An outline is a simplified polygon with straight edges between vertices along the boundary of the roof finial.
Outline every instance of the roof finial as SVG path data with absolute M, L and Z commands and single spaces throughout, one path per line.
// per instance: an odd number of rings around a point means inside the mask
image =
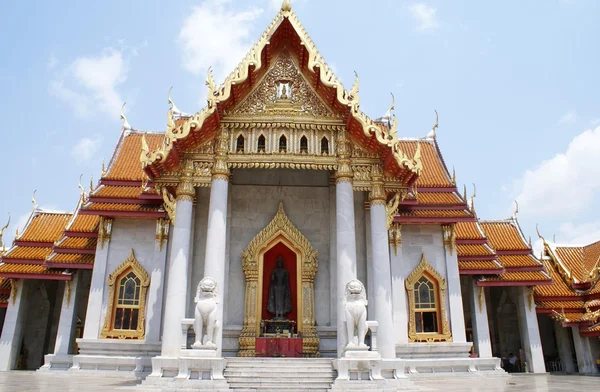
M 454 186 L 456 186 L 456 178 L 455 169 L 453 166 L 452 175 L 451 181 Z
M 125 101 L 123 105 L 122 105 L 120 117 L 123 121 L 122 129 L 125 130 L 131 130 L 131 127 L 126 118 L 124 113 L 124 109 L 126 105 L 126 103 Z
M 35 195 L 37 191 L 38 190 L 34 190 L 33 194 L 32 195 L 32 203 L 34 207 L 34 210 L 38 208 L 38 205 L 35 199 Z
M 292 9 L 291 0 L 283 0 L 281 7 L 281 11 L 286 12 L 290 12 Z
M 93 182 L 93 176 L 91 176 L 90 181 L 90 189 L 89 193 L 90 195 L 92 194 L 94 189 Z
M 141 144 L 141 154 L 140 159 L 142 162 L 145 157 L 146 159 L 146 157 L 149 152 L 149 147 L 146 139 L 144 134 L 142 135 Z
M 554 233 L 553 236 L 553 242 L 556 243 L 556 237 Z
M 355 77 L 355 81 L 352 88 L 348 94 L 350 99 L 352 100 L 355 105 L 359 102 L 359 77 L 356 71 L 354 71 Z
M 105 177 L 107 173 L 106 170 L 104 157 L 102 161 L 101 172 L 101 177 Z
M 476 196 L 476 187 L 474 183 L 473 184 L 473 193 L 470 199 L 470 209 L 473 214 L 475 213 L 474 202 L 474 200 Z
M 468 199 L 467 200 L 467 195 L 466 184 L 463 184 L 463 199 L 466 203 Z
M 439 118 L 437 110 L 434 110 L 434 111 L 436 115 L 436 121 L 432 128 L 431 133 L 433 138 L 434 137 L 435 139 L 436 133 L 436 129 L 438 128 L 439 122 Z
M 519 211 L 518 201 L 516 200 L 514 200 L 515 204 L 515 209 L 512 216 L 512 219 L 515 220 L 517 219 L 517 215 Z
M 84 188 L 81 183 L 81 182 L 83 175 L 82 173 L 79 178 L 78 185 L 78 186 L 80 190 L 80 200 L 82 200 L 83 201 L 85 199 L 86 193 Z
M 217 92 L 217 86 L 214 81 L 213 74 L 212 66 L 209 66 L 208 71 L 207 69 L 207 74 L 205 83 L 209 90 L 208 92 L 207 99 L 209 103 L 210 104 L 214 98 Z
M 528 241 L 529 246 L 531 249 L 532 245 L 532 241 L 531 236 L 529 236 Z
M 11 215 L 9 213 L 9 216 L 7 224 L 0 229 L 0 247 L 1 245 L 4 250 L 4 245 L 2 239 L 3 233 L 5 229 L 7 229 L 10 223 L 11 219 Z
M 543 240 L 545 243 L 545 241 L 544 237 L 540 234 L 538 225 L 536 222 L 536 232 L 539 238 Z
M 397 138 L 397 127 L 395 126 L 396 122 L 395 115 L 394 116 L 393 112 L 395 109 L 395 98 L 393 93 L 390 93 L 392 98 L 392 102 L 391 105 L 386 113 L 385 117 L 388 121 L 388 125 L 389 133 L 392 138 L 393 139 Z

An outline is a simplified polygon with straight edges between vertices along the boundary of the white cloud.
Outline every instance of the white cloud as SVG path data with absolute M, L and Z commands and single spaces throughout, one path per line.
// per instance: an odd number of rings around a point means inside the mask
M 571 216 L 586 209 L 597 195 L 600 190 L 600 177 L 597 172 L 600 165 L 600 126 L 593 130 L 589 129 L 574 138 L 569 145 L 566 152 L 557 154 L 552 158 L 541 163 L 538 167 L 526 171 L 520 180 L 516 182 L 519 203 L 522 213 L 533 216 L 551 216 L 555 218 L 562 216 Z
M 417 31 L 424 31 L 433 30 L 439 27 L 439 23 L 436 17 L 436 8 L 421 2 L 419 3 L 413 3 L 407 7 L 410 12 L 412 17 L 418 22 Z
M 572 124 L 576 122 L 578 118 L 578 113 L 574 110 L 569 110 L 568 112 L 561 116 L 558 122 L 558 125 L 567 125 Z
M 83 163 L 87 162 L 97 153 L 101 146 L 102 141 L 100 137 L 93 138 L 84 137 L 74 146 L 71 153 L 78 163 Z
M 107 114 L 114 118 L 118 116 L 123 100 L 117 91 L 117 87 L 127 79 L 127 67 L 122 51 L 107 47 L 99 56 L 81 57 L 76 59 L 54 79 L 50 82 L 49 89 L 51 94 L 71 105 L 77 114 L 84 117 L 100 112 Z
M 595 221 L 579 224 L 574 224 L 570 222 L 564 222 L 559 225 L 559 235 L 557 235 L 557 242 L 582 245 L 586 245 L 600 240 L 600 221 Z
M 231 7 L 232 0 L 208 0 L 201 5 L 193 8 L 191 13 L 184 21 L 179 36 L 179 40 L 183 50 L 183 67 L 194 74 L 204 74 L 211 65 L 215 71 L 215 80 L 218 84 L 234 69 L 243 58 L 253 43 L 254 35 L 251 35 L 252 23 L 262 14 L 263 10 L 255 7 L 243 10 Z

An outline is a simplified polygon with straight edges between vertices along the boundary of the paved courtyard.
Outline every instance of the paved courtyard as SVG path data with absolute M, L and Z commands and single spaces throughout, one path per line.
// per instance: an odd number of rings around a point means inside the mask
M 440 378 L 414 381 L 416 387 L 415 391 L 476 392 L 482 391 L 489 392 L 518 392 L 525 391 L 529 392 L 546 391 L 556 392 L 589 391 L 595 391 L 600 390 L 600 378 L 596 377 L 557 375 L 518 375 L 516 376 L 486 378 L 470 377 Z M 137 387 L 140 381 L 117 377 L 108 377 L 100 375 L 82 374 L 49 373 L 29 372 L 21 371 L 17 372 L 0 372 L 0 392 L 28 392 L 32 391 L 65 392 L 97 392 L 120 391 L 140 391 L 145 389 Z

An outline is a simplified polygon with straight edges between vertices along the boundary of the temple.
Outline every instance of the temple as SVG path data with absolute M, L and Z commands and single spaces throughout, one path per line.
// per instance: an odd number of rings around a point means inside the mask
M 0 370 L 115 371 L 145 378 L 147 385 L 176 385 L 180 382 L 210 383 L 216 390 L 252 388 L 252 380 L 277 387 L 269 376 L 278 371 L 280 381 L 312 382 L 323 389 L 354 390 L 374 382 L 382 390 L 396 390 L 416 378 L 434 373 L 499 376 L 507 370 L 540 373 L 552 371 L 595 373 L 600 351 L 600 242 L 580 247 L 558 245 L 544 240 L 544 253 L 537 258 L 521 230 L 515 213 L 506 220 L 482 220 L 475 211 L 476 197 L 458 189 L 454 172 L 448 170 L 436 138 L 437 121 L 426 137 L 400 138 L 392 104 L 385 117 L 373 120 L 360 110 L 359 78 L 348 91 L 321 56 L 287 0 L 269 26 L 231 74 L 219 86 L 207 73 L 208 104 L 192 116 L 179 111 L 170 97 L 166 132 L 147 132 L 134 129 L 124 116 L 120 139 L 99 181 L 81 190 L 74 212 L 47 211 L 34 204 L 29 220 L 10 246 L 0 252 Z M 311 362 L 319 375 L 287 374 L 278 366 L 282 357 Z M 249 381 L 248 372 L 258 374 Z

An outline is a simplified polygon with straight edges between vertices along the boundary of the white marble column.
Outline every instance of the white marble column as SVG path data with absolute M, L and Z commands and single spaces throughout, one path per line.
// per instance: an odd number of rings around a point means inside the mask
M 218 305 L 217 310 L 217 319 L 222 327 L 223 321 L 224 301 L 223 297 L 225 286 L 226 254 L 228 190 L 228 177 L 219 175 L 213 177 L 211 186 L 209 210 L 206 246 L 204 269 L 204 277 L 210 277 L 216 280 L 217 284 L 217 295 L 216 297 Z M 217 352 L 218 357 L 222 355 L 222 328 L 219 328 L 216 340 Z
M 176 214 L 171 241 L 171 250 L 168 265 L 166 294 L 164 298 L 164 313 L 162 343 L 161 356 L 166 357 L 178 357 L 181 346 L 181 322 L 186 316 L 186 307 L 188 291 L 188 263 L 190 254 L 193 202 L 193 188 L 191 193 L 178 193 L 176 208 Z
M 344 299 L 345 286 L 350 281 L 356 279 L 357 275 L 356 248 L 354 201 L 352 182 L 345 178 L 337 180 L 336 189 L 336 239 L 337 261 L 336 265 L 337 275 L 337 313 L 338 317 L 337 322 L 337 330 L 338 356 L 342 356 L 347 343 L 346 332 L 344 325 L 345 320 Z
M 546 371 L 536 311 L 535 304 L 530 296 L 530 287 L 517 287 L 517 306 L 522 345 L 526 355 L 529 371 L 533 373 L 545 373 Z
M 87 307 L 83 335 L 83 339 L 98 339 L 103 322 L 102 315 L 103 299 L 105 288 L 108 286 L 107 281 L 108 277 L 107 272 L 108 259 L 109 255 L 110 241 L 103 242 L 98 239 L 95 256 L 91 280 Z M 110 223 L 112 226 L 112 219 Z
M 329 261 L 330 273 L 329 277 L 330 291 L 330 326 L 336 325 L 337 315 L 337 274 L 336 261 L 337 257 L 336 238 L 336 193 L 335 180 L 330 179 L 329 190 L 330 221 L 329 232 L 330 233 L 329 240 L 330 244 L 329 255 Z
M 21 342 L 23 335 L 23 324 L 26 313 L 27 301 L 27 292 L 28 286 L 26 281 L 21 279 L 15 281 L 16 289 L 16 293 L 12 294 L 8 301 L 8 305 L 3 326 L 2 333 L 0 339 L 0 371 L 5 371 L 12 370 L 16 367 L 16 362 L 21 346 Z
M 67 355 L 71 354 L 71 350 L 76 324 L 77 296 L 77 289 L 80 278 L 80 273 L 74 273 L 71 282 L 65 282 L 65 287 L 64 291 L 55 344 L 54 355 Z
M 397 224 L 392 227 L 396 231 L 397 239 L 390 238 L 390 254 L 391 278 L 393 301 L 393 316 L 395 339 L 395 344 L 408 344 L 408 331 L 409 313 L 405 283 L 405 273 L 403 267 L 403 261 L 401 237 L 401 225 Z
M 480 358 L 492 358 L 492 351 L 488 319 L 486 298 L 484 288 L 477 286 L 477 280 L 469 277 L 470 287 L 470 297 L 471 317 L 473 332 L 473 341 L 476 351 Z
M 448 238 L 453 245 L 445 244 L 445 255 L 447 275 L 447 286 L 449 302 L 448 306 L 450 319 L 450 324 L 453 342 L 458 343 L 466 343 L 466 331 L 464 319 L 464 313 L 458 263 L 456 247 L 453 238 Z M 452 225 L 442 225 L 444 232 L 444 239 L 447 240 L 446 236 L 448 235 L 453 236 L 447 233 L 447 230 L 453 230 Z
M 558 351 L 562 366 L 562 369 L 564 372 L 573 373 L 575 372 L 575 367 L 573 359 L 573 354 L 571 346 L 570 337 L 570 328 L 562 327 L 561 323 L 555 321 L 553 324 L 557 346 Z
M 386 359 L 395 358 L 395 343 L 393 317 L 391 271 L 389 253 L 389 243 L 387 225 L 385 201 L 379 200 L 374 200 L 370 206 L 371 240 L 373 281 L 374 285 L 373 292 L 373 297 L 370 301 L 370 304 L 374 305 L 375 313 L 375 320 L 379 323 L 377 336 L 378 344 L 378 350 L 382 357 Z
M 579 328 L 575 326 L 571 328 L 579 372 L 579 373 L 584 374 L 593 374 L 598 373 L 596 365 L 596 359 L 593 354 L 592 348 L 590 344 L 589 337 L 582 337 L 579 333 Z

